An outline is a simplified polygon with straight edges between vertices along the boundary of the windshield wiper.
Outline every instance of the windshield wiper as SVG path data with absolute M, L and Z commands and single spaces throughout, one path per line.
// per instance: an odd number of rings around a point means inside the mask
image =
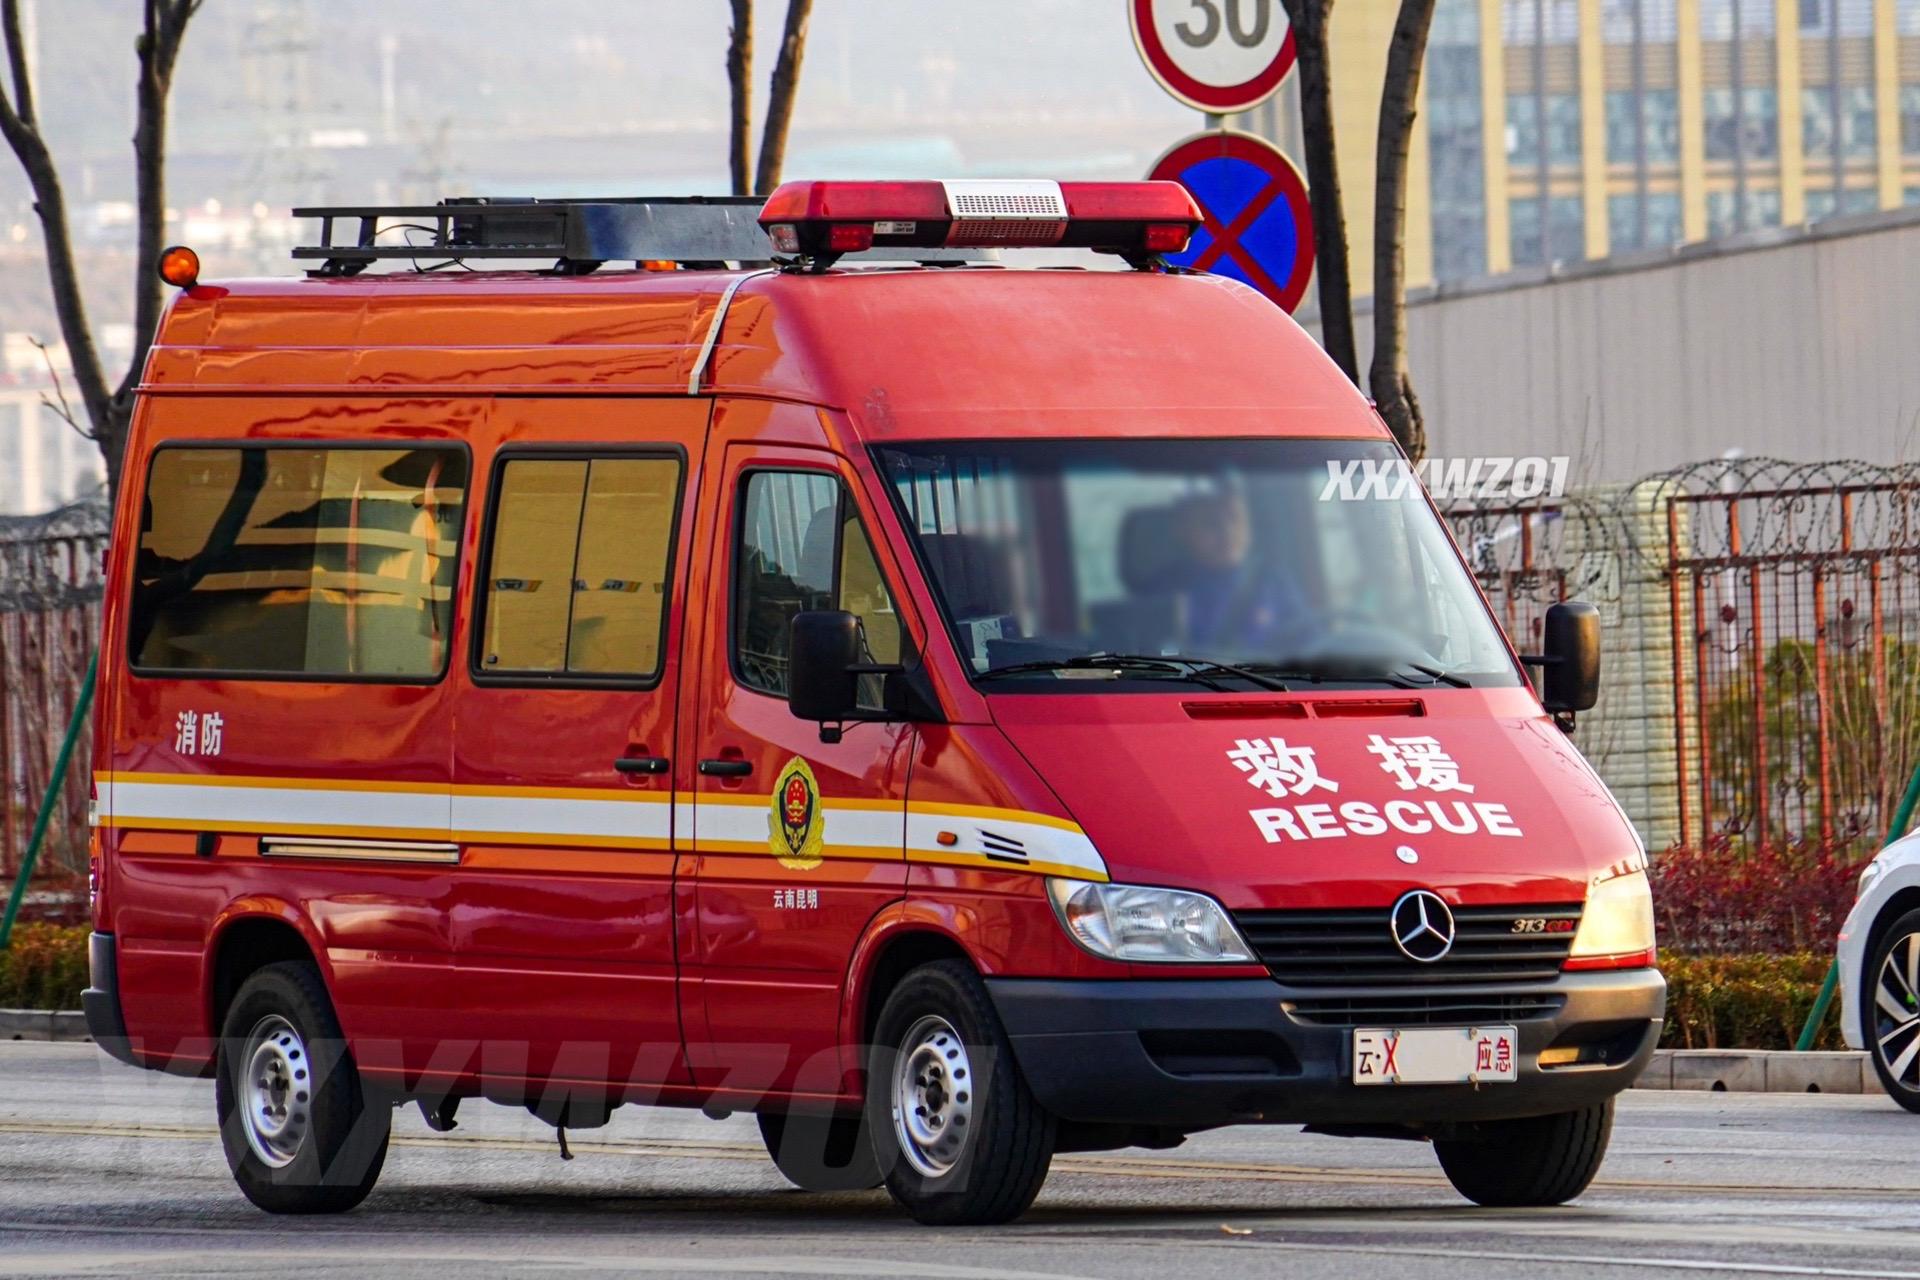
M 1423 663 L 1408 661 L 1402 663 L 1402 665 L 1428 676 L 1436 683 L 1442 683 L 1461 688 L 1474 688 L 1471 681 L 1457 675 Z
M 1225 676 L 1241 679 L 1262 689 L 1279 692 L 1291 691 L 1280 678 L 1255 672 L 1246 668 L 1195 656 L 1174 654 L 1148 655 L 1101 652 L 1054 659 L 1042 659 L 989 668 L 979 674 L 978 678 L 1067 670 L 1107 669 L 1163 672 L 1173 678 L 1188 680 L 1221 691 L 1229 689 L 1218 677 Z

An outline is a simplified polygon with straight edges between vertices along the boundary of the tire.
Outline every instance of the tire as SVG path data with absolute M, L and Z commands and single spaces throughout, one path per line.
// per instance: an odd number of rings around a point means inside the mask
M 1878 942 L 1863 973 L 1859 995 L 1862 1029 L 1874 1070 L 1887 1094 L 1908 1111 L 1920 1112 L 1920 981 L 1916 981 L 1915 968 L 1920 966 L 1920 910 L 1912 911 L 1897 919 Z M 1903 1007 L 1906 1016 L 1896 1016 L 1890 1005 Z M 1880 1003 L 1883 991 L 1888 1004 Z
M 1605 1157 L 1613 1124 L 1614 1100 L 1555 1115 L 1476 1124 L 1471 1138 L 1434 1141 L 1440 1165 L 1457 1191 L 1477 1204 L 1489 1207 L 1540 1207 L 1562 1204 L 1579 1196 L 1593 1180 Z
M 224 1150 L 236 1183 L 251 1202 L 267 1212 L 291 1214 L 339 1213 L 357 1206 L 373 1188 L 384 1163 L 391 1126 L 391 1108 L 379 1097 L 369 1101 L 318 971 L 309 962 L 289 961 L 265 966 L 249 977 L 236 994 L 224 1022 L 216 1066 L 216 1106 Z
M 762 1138 L 776 1167 L 795 1186 L 810 1193 L 867 1190 L 880 1186 L 883 1181 L 863 1115 L 835 1116 L 762 1112 L 757 1117 Z
M 890 1195 L 918 1221 L 928 1225 L 976 1225 L 1000 1223 L 1016 1218 L 1031 1205 L 1047 1176 L 1056 1136 L 1056 1119 L 1037 1102 L 1020 1073 L 1008 1039 L 981 979 L 964 960 L 943 960 L 912 970 L 890 994 L 878 1018 L 867 1078 L 867 1122 L 878 1163 Z M 897 1093 L 906 1100 L 906 1107 L 895 1106 Z

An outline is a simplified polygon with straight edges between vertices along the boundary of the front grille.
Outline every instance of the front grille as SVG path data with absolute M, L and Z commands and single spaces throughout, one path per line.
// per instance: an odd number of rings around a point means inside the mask
M 1556 977 L 1568 955 L 1582 909 L 1577 903 L 1521 906 L 1478 906 L 1453 908 L 1457 934 L 1450 952 L 1436 963 L 1419 963 L 1402 954 L 1391 937 L 1388 907 L 1347 910 L 1256 910 L 1235 913 L 1235 922 L 1262 962 L 1283 985 L 1302 987 L 1391 987 L 1400 985 L 1546 981 Z M 1515 932 L 1516 921 L 1544 920 L 1543 932 Z
M 1288 1000 L 1284 1006 L 1294 1020 L 1315 1025 L 1342 1027 L 1503 1024 L 1551 1016 L 1564 1007 L 1565 997 L 1551 994 L 1462 994 L 1455 996 L 1423 996 L 1419 995 L 1334 997 Z

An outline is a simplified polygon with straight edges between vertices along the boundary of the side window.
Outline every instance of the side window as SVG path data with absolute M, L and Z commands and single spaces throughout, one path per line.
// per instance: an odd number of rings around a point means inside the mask
M 444 671 L 467 475 L 466 454 L 454 448 L 246 447 L 163 448 L 154 454 L 148 471 L 130 610 L 129 650 L 138 671 L 294 677 L 435 679 Z
M 752 472 L 745 481 L 734 567 L 733 653 L 738 680 L 747 687 L 784 698 L 787 690 L 787 660 L 792 617 L 805 610 L 845 609 L 860 618 L 869 660 L 880 664 L 900 661 L 902 632 L 894 601 L 879 568 L 872 543 L 839 479 L 815 472 Z M 878 706 L 878 680 L 862 680 L 861 705 Z
M 493 530 L 485 576 L 480 668 L 487 674 L 651 680 L 660 674 L 669 570 L 681 478 L 680 460 L 667 457 L 612 458 L 512 458 L 502 464 L 493 506 Z

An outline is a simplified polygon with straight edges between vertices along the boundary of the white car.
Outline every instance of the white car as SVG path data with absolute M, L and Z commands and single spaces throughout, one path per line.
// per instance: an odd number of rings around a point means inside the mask
M 1890 844 L 1861 872 L 1859 897 L 1843 926 L 1838 945 L 1839 978 L 1836 998 L 1840 1000 L 1843 1038 L 1851 1048 L 1868 1050 L 1876 1072 L 1889 1095 L 1909 1110 L 1920 1112 L 1920 831 Z

